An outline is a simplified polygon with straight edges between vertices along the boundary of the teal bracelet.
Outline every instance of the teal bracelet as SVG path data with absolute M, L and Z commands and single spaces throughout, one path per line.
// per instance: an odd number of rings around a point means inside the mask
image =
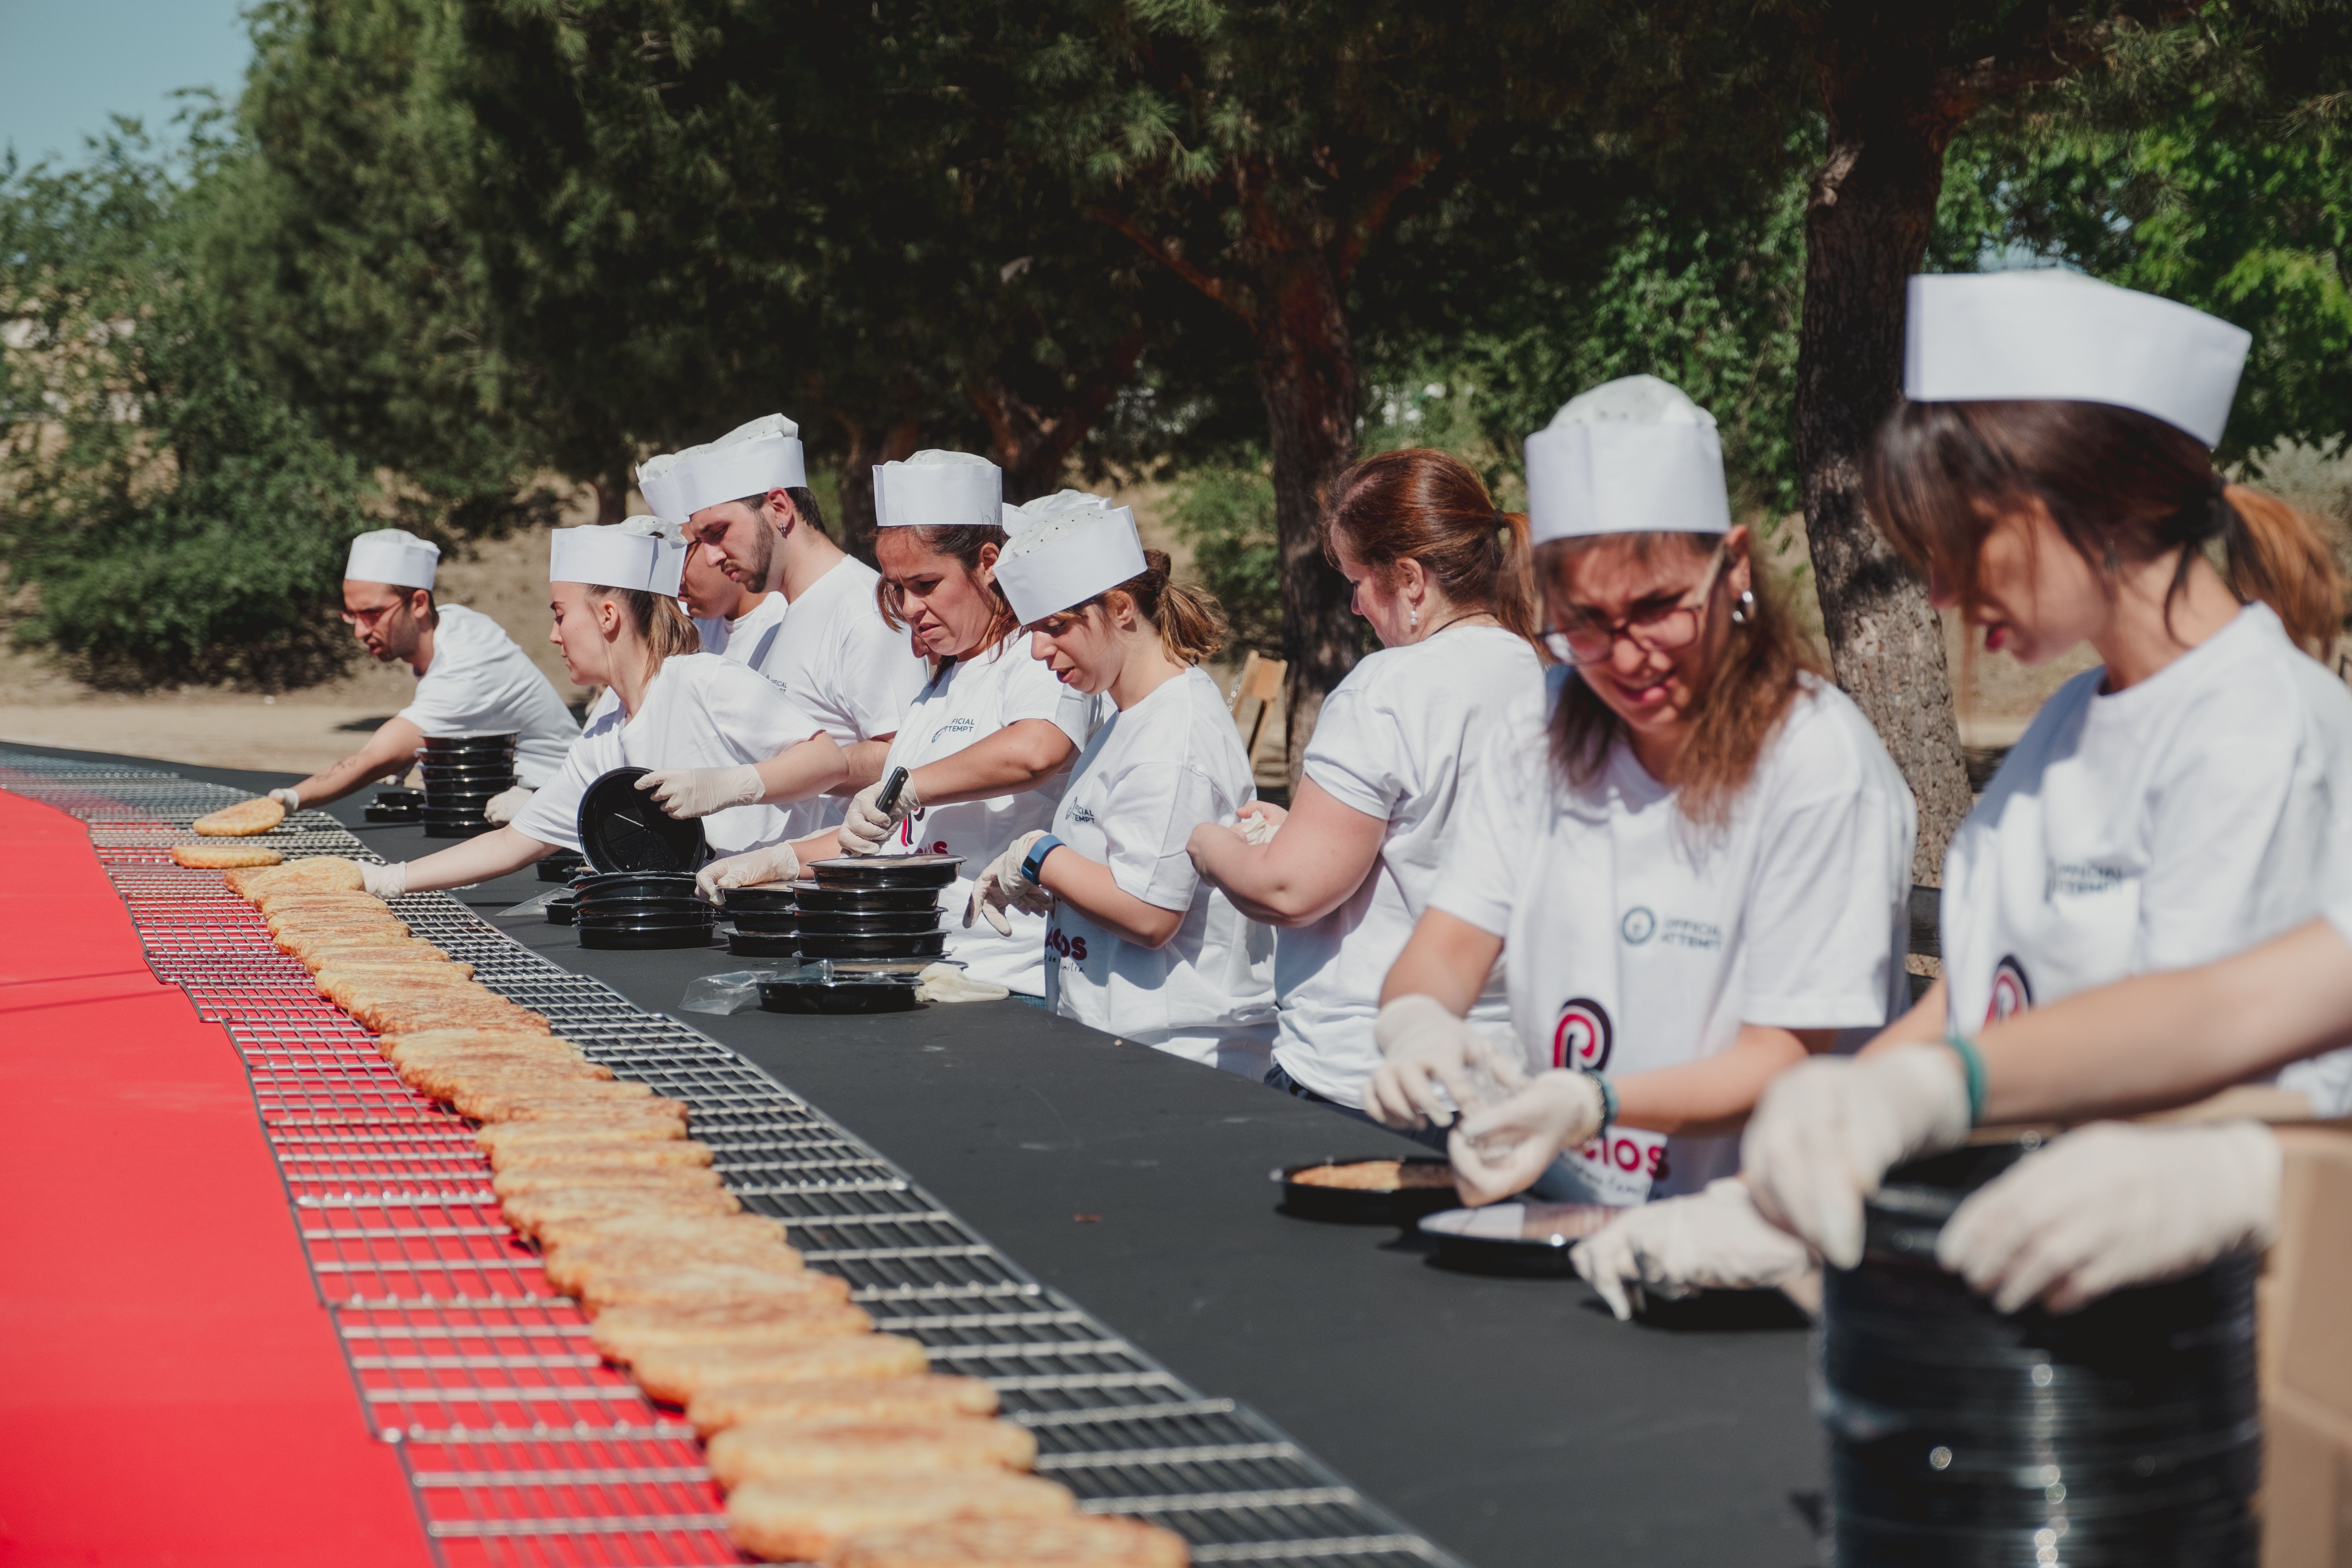
M 1598 1069 L 1580 1067 L 1577 1070 L 1592 1080 L 1602 1098 L 1602 1112 L 1601 1126 L 1604 1129 L 1615 1123 L 1619 1109 L 1618 1094 L 1611 1081 Z
M 1986 1070 L 1982 1057 L 1974 1043 L 1957 1030 L 1948 1031 L 1944 1042 L 1960 1059 L 1964 1069 L 1971 1127 L 1982 1123 L 1986 1097 Z

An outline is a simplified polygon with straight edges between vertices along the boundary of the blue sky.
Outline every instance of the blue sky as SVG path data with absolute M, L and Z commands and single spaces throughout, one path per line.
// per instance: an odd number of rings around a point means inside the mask
M 26 163 L 52 153 L 78 163 L 84 154 L 84 137 L 104 131 L 110 112 L 138 116 L 158 137 L 168 132 L 174 88 L 211 86 L 233 102 L 251 53 L 237 0 L 0 0 L 0 146 L 12 145 Z

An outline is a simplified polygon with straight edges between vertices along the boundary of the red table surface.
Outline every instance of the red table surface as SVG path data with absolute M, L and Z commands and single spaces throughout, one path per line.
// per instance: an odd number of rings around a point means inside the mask
M 184 992 L 154 981 L 130 919 L 78 821 L 18 795 L 0 798 L 0 1190 L 7 1199 L 0 1233 L 0 1562 L 49 1564 L 267 1564 L 299 1561 L 415 1568 L 435 1559 L 394 1449 L 376 1440 L 303 1256 L 294 1215 L 264 1137 L 243 1065 L 225 1031 L 198 1018 Z

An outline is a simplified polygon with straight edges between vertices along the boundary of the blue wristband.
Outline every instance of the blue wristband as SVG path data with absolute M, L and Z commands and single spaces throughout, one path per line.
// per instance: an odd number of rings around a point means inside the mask
M 1982 1057 L 1973 1042 L 1957 1030 L 1948 1031 L 1944 1043 L 1961 1059 L 1966 1085 L 1971 1126 L 1980 1125 L 1983 1120 L 1986 1094 L 1986 1070 Z
M 1605 1129 L 1616 1121 L 1619 1106 L 1618 1095 L 1612 1082 L 1598 1069 L 1579 1067 L 1577 1070 L 1591 1079 L 1599 1090 L 1602 1100 L 1601 1127 Z
M 1021 868 L 1023 876 L 1033 883 L 1039 883 L 1040 875 L 1046 857 L 1055 849 L 1064 846 L 1061 840 L 1049 834 L 1036 840 L 1024 858 Z

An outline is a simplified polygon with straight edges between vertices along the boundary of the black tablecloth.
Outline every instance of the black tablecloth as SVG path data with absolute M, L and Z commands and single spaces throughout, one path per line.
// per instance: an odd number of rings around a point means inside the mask
M 1411 1152 L 1405 1141 L 1246 1081 L 1104 1037 L 1013 1001 L 865 1018 L 680 1014 L 684 988 L 695 975 L 751 966 L 722 952 L 583 952 L 571 930 L 528 920 L 497 922 L 559 964 L 602 978 L 647 1010 L 674 1014 L 735 1048 L 876 1146 L 1033 1273 L 1083 1303 L 1198 1388 L 1253 1404 L 1370 1495 L 1480 1568 L 1549 1568 L 1563 1562 L 1793 1566 L 1814 1560 L 1811 1519 L 1822 1485 L 1820 1435 L 1806 1408 L 1805 1335 L 1796 1328 L 1674 1331 L 1615 1323 L 1579 1281 L 1490 1279 L 1444 1271 L 1393 1231 L 1308 1224 L 1278 1214 L 1270 1169 L 1302 1158 Z M 363 793 L 332 809 L 386 858 L 411 858 L 439 847 L 415 828 L 366 826 Z M 488 914 L 548 889 L 528 872 L 459 895 Z M 291 779 L 177 766 L 181 774 L 259 788 Z

